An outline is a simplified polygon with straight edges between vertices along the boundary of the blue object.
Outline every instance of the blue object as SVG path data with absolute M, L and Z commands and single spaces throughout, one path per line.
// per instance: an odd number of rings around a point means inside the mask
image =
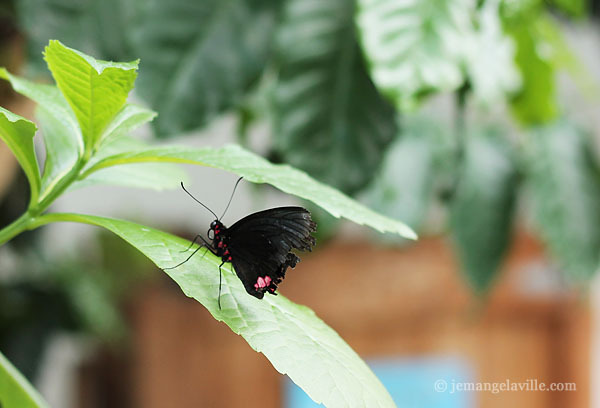
M 475 408 L 474 392 L 452 392 L 453 384 L 473 381 L 472 368 L 468 361 L 459 357 L 437 356 L 378 359 L 368 359 L 367 363 L 386 388 L 399 408 Z M 288 380 L 285 384 L 285 408 L 307 408 L 322 407 L 322 405 L 314 402 L 305 394 L 303 390 Z

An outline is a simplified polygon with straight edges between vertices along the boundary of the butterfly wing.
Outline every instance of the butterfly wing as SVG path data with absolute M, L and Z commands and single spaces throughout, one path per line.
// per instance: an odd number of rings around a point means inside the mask
M 301 207 L 280 207 L 258 212 L 250 215 L 240 220 L 228 228 L 229 241 L 228 246 L 231 253 L 233 266 L 239 278 L 243 283 L 248 293 L 260 299 L 264 296 L 264 292 L 274 293 L 283 278 L 288 267 L 294 267 L 300 259 L 291 250 L 296 249 L 310 251 L 316 240 L 310 234 L 316 230 L 316 225 L 312 220 L 309 211 Z

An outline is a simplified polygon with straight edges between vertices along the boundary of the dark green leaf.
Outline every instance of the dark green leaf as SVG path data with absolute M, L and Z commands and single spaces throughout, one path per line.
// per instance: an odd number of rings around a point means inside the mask
M 355 36 L 354 23 L 354 2 L 350 0 L 292 0 L 287 2 L 278 46 L 279 80 L 275 92 L 274 108 L 275 112 L 274 134 L 276 147 L 287 162 L 306 171 L 316 178 L 349 193 L 355 192 L 369 183 L 380 164 L 384 151 L 397 133 L 396 116 L 393 108 L 381 97 L 368 76 Z
M 20 0 L 16 2 L 20 26 L 27 34 L 27 47 L 30 65 L 47 75 L 45 67 L 39 57 L 50 39 L 56 39 L 86 53 L 105 59 L 118 61 L 132 59 L 127 38 L 128 28 L 134 15 L 136 2 L 113 0 Z
M 516 193 L 516 173 L 509 149 L 501 139 L 481 136 L 469 139 L 466 145 L 464 159 L 451 205 L 451 233 L 468 282 L 477 293 L 484 293 L 490 286 L 496 276 L 511 239 L 512 222 Z
M 133 33 L 134 52 L 143 62 L 137 90 L 160 115 L 154 123 L 160 135 L 171 135 L 200 127 L 217 114 L 230 107 L 261 73 L 270 49 L 278 5 L 277 1 L 261 0 L 214 0 L 200 1 L 174 0 L 167 2 L 160 0 L 143 1 L 138 25 Z

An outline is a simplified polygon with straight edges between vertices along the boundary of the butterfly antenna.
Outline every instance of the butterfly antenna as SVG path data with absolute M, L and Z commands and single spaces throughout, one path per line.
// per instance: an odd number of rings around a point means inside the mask
M 222 215 L 219 219 L 219 220 L 223 218 L 229 207 L 231 203 L 235 192 L 238 185 L 243 178 L 244 177 L 240 177 L 235 184 L 234 188 L 231 195 L 228 203 Z
M 193 199 L 200 204 L 215 216 L 215 219 L 218 219 L 217 215 L 209 208 L 193 196 L 184 186 L 183 182 L 181 182 L 181 186 L 186 193 Z

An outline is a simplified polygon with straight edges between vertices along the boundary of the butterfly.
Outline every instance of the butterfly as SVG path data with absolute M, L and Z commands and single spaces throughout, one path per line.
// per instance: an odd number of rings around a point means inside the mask
M 219 217 L 184 188 L 183 182 L 181 185 L 184 191 L 213 214 L 216 218 L 211 224 L 207 233 L 208 241 L 199 234 L 194 239 L 188 250 L 200 239 L 204 242 L 184 261 L 177 265 L 166 269 L 173 269 L 188 261 L 199 249 L 204 248 L 220 258 L 219 272 L 220 276 L 218 304 L 220 309 L 221 275 L 221 267 L 228 262 L 232 264 L 236 274 L 243 284 L 247 293 L 259 299 L 263 298 L 265 293 L 276 295 L 277 288 L 283 279 L 288 268 L 294 268 L 300 259 L 292 250 L 310 251 L 317 241 L 311 234 L 316 231 L 316 225 L 307 209 L 297 206 L 279 207 L 253 213 L 227 227 L 220 221 L 228 209 L 238 184 L 242 180 L 241 176 L 237 181 L 232 194 L 223 215 Z

